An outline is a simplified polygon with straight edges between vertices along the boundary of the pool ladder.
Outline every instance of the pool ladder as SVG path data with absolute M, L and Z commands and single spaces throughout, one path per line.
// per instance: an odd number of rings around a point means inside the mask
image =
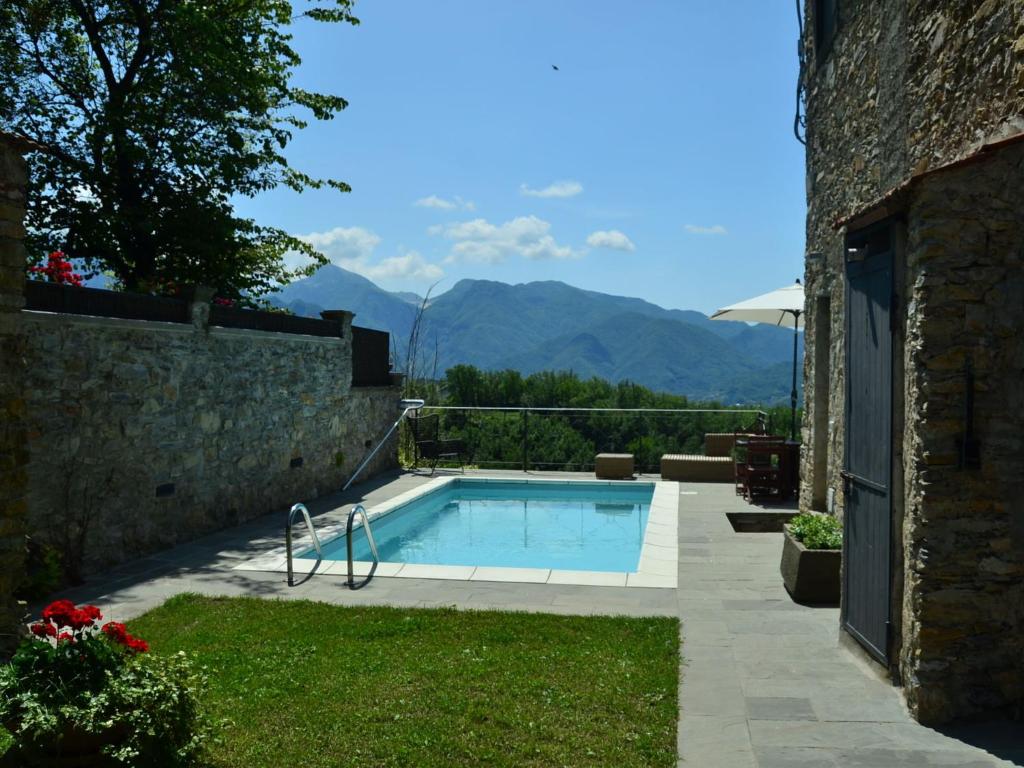
M 347 517 L 346 530 L 347 562 L 347 586 L 353 590 L 365 587 L 373 577 L 379 562 L 379 556 L 366 510 L 362 504 L 357 504 L 350 511 Z M 307 507 L 301 503 L 297 503 L 290 509 L 287 519 L 285 532 L 287 568 L 287 581 L 289 586 L 295 586 L 293 562 L 293 541 L 292 530 L 296 515 L 301 513 L 312 540 L 318 558 L 313 570 L 322 562 L 323 554 L 321 543 L 314 527 Z M 367 538 L 372 558 L 372 563 L 369 573 L 359 582 L 355 580 L 352 537 L 354 521 L 358 515 Z

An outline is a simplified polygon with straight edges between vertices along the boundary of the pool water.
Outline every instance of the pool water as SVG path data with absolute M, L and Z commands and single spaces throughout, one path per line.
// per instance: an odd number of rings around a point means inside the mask
M 458 479 L 411 501 L 370 522 L 381 561 L 386 562 L 630 572 L 637 570 L 654 489 L 653 483 L 505 482 Z M 341 536 L 323 545 L 324 560 L 346 560 L 346 536 Z M 371 560 L 368 544 L 361 529 L 354 530 L 354 560 Z

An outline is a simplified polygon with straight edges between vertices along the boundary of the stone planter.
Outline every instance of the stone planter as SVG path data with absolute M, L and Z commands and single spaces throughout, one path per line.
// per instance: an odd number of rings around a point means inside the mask
M 780 570 L 787 590 L 795 601 L 803 603 L 818 604 L 838 604 L 840 599 L 840 582 L 841 550 L 815 550 L 807 549 L 791 535 L 787 527 L 785 531 Z

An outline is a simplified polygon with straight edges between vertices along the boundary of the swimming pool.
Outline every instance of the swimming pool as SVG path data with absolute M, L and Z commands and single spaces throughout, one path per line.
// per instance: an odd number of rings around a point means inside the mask
M 654 483 L 558 482 L 491 481 L 458 478 L 410 500 L 373 520 L 371 524 L 381 562 L 468 566 L 596 571 L 636 572 L 640 560 L 655 487 Z M 323 560 L 347 560 L 347 540 L 343 534 L 323 545 Z M 356 561 L 371 558 L 366 537 L 358 528 L 353 533 L 353 550 Z
M 611 587 L 669 588 L 677 587 L 679 483 L 668 481 L 618 481 L 491 477 L 438 477 L 366 506 L 381 559 L 375 571 L 376 577 L 533 583 Z M 347 575 L 345 525 L 350 507 L 342 506 L 316 518 L 316 527 L 325 557 L 319 560 L 309 545 L 296 544 L 294 562 L 296 572 L 335 578 Z M 264 549 L 234 566 L 234 570 L 287 572 L 286 547 Z M 353 534 L 355 576 L 366 576 L 372 567 L 364 533 L 357 527 Z M 311 542 L 303 527 L 295 532 L 299 541 Z

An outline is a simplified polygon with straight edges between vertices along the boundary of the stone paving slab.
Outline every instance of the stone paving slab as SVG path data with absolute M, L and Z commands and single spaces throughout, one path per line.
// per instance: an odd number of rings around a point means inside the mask
M 680 500 L 680 550 L 677 598 L 682 625 L 684 662 L 681 671 L 679 742 L 680 766 L 755 766 L 759 768 L 933 766 L 963 766 L 967 768 L 1015 765 L 1015 745 L 1024 742 L 1024 728 L 1012 736 L 1013 725 L 993 726 L 995 733 L 981 733 L 976 729 L 948 735 L 919 725 L 907 713 L 898 690 L 881 679 L 880 673 L 839 644 L 839 609 L 797 605 L 784 590 L 779 572 L 782 542 L 781 533 L 737 533 L 725 515 L 750 509 L 727 485 L 682 484 Z M 695 546 L 697 538 L 704 558 L 686 557 L 682 552 Z

